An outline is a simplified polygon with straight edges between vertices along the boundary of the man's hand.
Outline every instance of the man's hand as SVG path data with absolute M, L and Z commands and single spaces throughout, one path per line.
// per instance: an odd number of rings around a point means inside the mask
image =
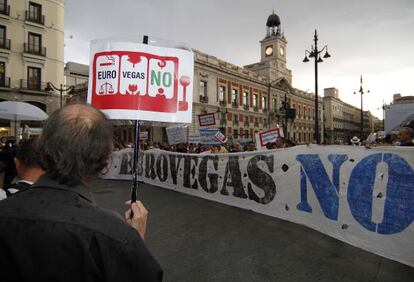
M 127 223 L 131 225 L 134 229 L 136 229 L 143 240 L 145 240 L 146 228 L 147 219 L 148 215 L 148 211 L 146 209 L 140 201 L 135 202 L 131 205 L 131 201 L 126 202 L 126 204 L 131 206 L 125 213 L 125 219 Z M 132 213 L 134 215 L 131 217 Z

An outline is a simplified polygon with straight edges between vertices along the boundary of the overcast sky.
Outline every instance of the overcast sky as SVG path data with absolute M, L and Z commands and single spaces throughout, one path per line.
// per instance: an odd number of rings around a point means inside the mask
M 414 94 L 414 0 L 347 0 L 292 0 L 288 1 L 272 0 L 208 0 L 66 0 L 65 21 L 65 62 L 70 61 L 89 64 L 89 40 L 96 38 L 142 35 L 144 34 L 186 43 L 194 48 L 239 66 L 250 64 L 260 60 L 260 40 L 264 38 L 266 19 L 273 11 L 280 16 L 282 28 L 288 41 L 287 52 L 287 67 L 291 69 L 293 74 L 293 86 L 299 89 L 314 92 L 314 70 L 313 63 L 302 63 L 305 48 L 309 50 L 313 41 L 314 30 L 318 29 L 319 39 L 318 46 L 328 45 L 331 58 L 318 65 L 319 71 L 319 94 L 323 95 L 323 89 L 329 87 L 337 87 L 341 99 L 355 106 L 360 107 L 360 95 L 353 95 L 359 88 L 359 76 L 363 75 L 365 90 L 370 90 L 369 94 L 364 95 L 364 108 L 369 110 L 378 117 L 382 119 L 382 110 L 377 109 L 381 107 L 383 99 L 387 103 L 391 102 L 393 93 L 400 93 L 404 96 Z

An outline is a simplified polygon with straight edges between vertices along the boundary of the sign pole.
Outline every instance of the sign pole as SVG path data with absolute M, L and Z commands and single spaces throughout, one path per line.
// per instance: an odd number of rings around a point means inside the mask
M 138 179 L 138 170 L 137 168 L 139 160 L 139 150 L 140 136 L 139 138 L 140 132 L 140 124 L 139 120 L 135 120 L 134 133 L 135 138 L 134 143 L 133 164 L 132 174 L 133 178 L 133 180 L 131 194 L 131 202 L 136 202 L 137 197 Z
M 131 192 L 131 203 L 136 202 L 137 198 L 138 190 L 138 169 L 139 155 L 140 133 L 140 124 L 139 119 L 135 120 L 134 133 L 135 138 L 134 143 L 133 164 L 133 170 L 132 168 L 133 176 L 133 180 Z M 148 44 L 148 36 L 144 34 L 143 40 L 143 44 Z M 133 215 L 131 210 L 131 212 L 131 218 Z

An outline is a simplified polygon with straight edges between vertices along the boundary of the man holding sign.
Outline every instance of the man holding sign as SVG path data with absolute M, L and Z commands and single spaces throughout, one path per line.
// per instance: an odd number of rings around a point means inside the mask
M 100 208 L 94 204 L 89 188 L 91 178 L 99 174 L 108 164 L 108 160 L 112 152 L 112 130 L 107 118 L 98 110 L 90 106 L 82 105 L 69 105 L 53 113 L 46 122 L 39 143 L 42 166 L 47 172 L 30 189 L 0 203 L 0 261 L 2 277 L 5 281 L 162 281 L 162 270 L 145 245 L 144 241 L 148 211 L 140 202 L 133 203 L 125 215 L 126 222 L 118 215 Z M 131 218 L 131 208 L 134 214 Z

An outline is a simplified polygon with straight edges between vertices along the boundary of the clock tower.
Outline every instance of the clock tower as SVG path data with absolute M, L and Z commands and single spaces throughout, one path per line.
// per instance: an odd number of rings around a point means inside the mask
M 261 47 L 261 59 L 260 63 L 252 64 L 244 67 L 259 74 L 268 78 L 271 82 L 279 78 L 284 77 L 291 85 L 292 79 L 292 75 L 291 70 L 287 69 L 286 64 L 286 51 L 287 41 L 281 30 L 281 24 L 279 16 L 273 12 L 268 18 L 266 24 L 266 35 L 264 39 L 260 41 Z

